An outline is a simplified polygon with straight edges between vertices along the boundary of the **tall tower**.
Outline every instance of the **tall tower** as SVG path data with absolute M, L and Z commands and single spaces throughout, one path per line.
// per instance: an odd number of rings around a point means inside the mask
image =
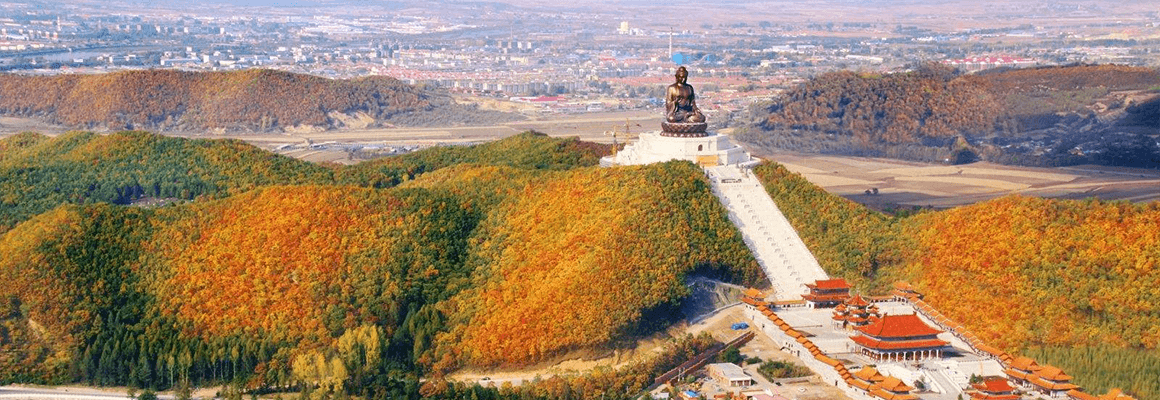
M 668 56 L 670 60 L 672 60 L 673 52 L 673 31 L 671 27 L 670 28 L 669 43 L 668 52 Z

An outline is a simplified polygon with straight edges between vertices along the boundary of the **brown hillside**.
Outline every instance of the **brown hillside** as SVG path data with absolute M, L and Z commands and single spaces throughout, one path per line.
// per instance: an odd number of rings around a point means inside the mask
M 820 75 L 763 105 L 753 109 L 753 124 L 740 130 L 739 139 L 774 148 L 808 152 L 896 158 L 930 162 L 968 163 L 979 159 L 1006 164 L 1041 166 L 1092 164 L 1160 168 L 1160 146 L 1150 139 L 1160 133 L 1160 123 L 1154 117 L 1155 103 L 1160 96 L 1160 70 L 1114 65 L 1089 65 L 995 70 L 965 75 L 946 66 L 929 63 L 911 72 L 881 75 L 844 71 Z
M 379 121 L 400 112 L 426 110 L 432 106 L 432 95 L 390 77 L 371 77 L 349 80 L 333 80 L 321 77 L 269 70 L 252 70 L 228 72 L 191 72 L 168 70 L 146 70 L 94 75 L 68 75 L 44 76 L 0 75 L 0 114 L 39 117 L 49 122 L 80 128 L 137 129 L 203 129 L 258 130 L 303 125 L 330 127 L 336 123 L 328 114 L 336 112 L 346 114 L 365 113 Z

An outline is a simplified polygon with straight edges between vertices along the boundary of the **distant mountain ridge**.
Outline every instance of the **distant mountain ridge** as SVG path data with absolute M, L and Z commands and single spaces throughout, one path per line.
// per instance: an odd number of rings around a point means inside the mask
M 940 64 L 927 64 L 911 72 L 882 75 L 843 71 L 821 75 L 766 103 L 752 108 L 752 120 L 738 135 L 743 141 L 771 147 L 810 152 L 898 158 L 918 161 L 962 163 L 983 160 L 1015 165 L 1048 166 L 1094 164 L 1160 168 L 1160 148 L 1155 139 L 1160 133 L 1160 72 L 1154 69 L 1111 65 L 1084 65 L 1019 69 L 1001 69 L 966 75 Z
M 141 129 L 172 131 L 208 130 L 233 131 L 263 131 L 297 129 L 329 129 L 345 127 L 371 127 L 395 124 L 424 125 L 433 122 L 454 123 L 516 119 L 512 114 L 478 110 L 472 107 L 457 104 L 448 96 L 406 84 L 391 77 L 375 76 L 352 79 L 333 79 L 281 71 L 255 69 L 229 72 L 194 72 L 171 70 L 125 71 L 105 74 L 40 76 L 0 75 L 0 114 L 35 118 L 76 129 L 105 129 L 110 130 Z

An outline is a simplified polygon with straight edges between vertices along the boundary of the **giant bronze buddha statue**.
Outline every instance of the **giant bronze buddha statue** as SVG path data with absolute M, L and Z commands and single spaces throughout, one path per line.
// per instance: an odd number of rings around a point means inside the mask
M 677 69 L 675 76 L 676 82 L 668 87 L 666 97 L 665 120 L 662 124 L 662 136 L 693 137 L 706 136 L 705 132 L 707 125 L 704 114 L 698 108 L 695 101 L 695 92 L 692 86 L 686 84 L 688 73 L 686 67 L 682 66 Z

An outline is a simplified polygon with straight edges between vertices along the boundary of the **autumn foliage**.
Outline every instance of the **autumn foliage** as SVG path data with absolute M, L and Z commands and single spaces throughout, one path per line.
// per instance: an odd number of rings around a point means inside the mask
M 762 181 L 767 191 L 787 218 L 793 223 L 796 230 L 819 263 L 829 274 L 844 277 L 856 287 L 878 292 L 887 290 L 894 279 L 898 279 L 895 267 L 904 263 L 903 251 L 912 247 L 903 242 L 907 239 L 899 233 L 901 220 L 867 208 L 859 204 L 828 192 L 782 166 L 774 163 L 767 163 L 755 167 L 754 172 Z
M 1089 344 L 1104 343 L 1154 349 L 1160 344 L 1160 294 L 1154 290 L 1160 280 L 1160 204 L 1137 205 L 1125 202 L 1067 201 L 1022 197 L 1009 197 L 916 218 L 915 226 L 910 232 L 922 250 L 910 266 L 932 298 L 928 302 L 960 321 L 993 321 L 990 325 L 971 327 L 983 340 L 1009 349 L 1032 345 Z M 980 301 L 992 306 L 984 308 L 976 306 Z
M 306 384 L 320 391 L 370 395 L 421 374 L 437 374 L 466 365 L 517 365 L 543 360 L 574 349 L 616 346 L 622 337 L 647 333 L 666 322 L 685 292 L 684 276 L 696 272 L 743 283 L 757 283 L 763 276 L 695 165 L 676 162 L 636 168 L 604 169 L 592 166 L 605 148 L 528 133 L 480 146 L 432 149 L 357 167 L 324 167 L 271 155 L 234 141 L 192 141 L 131 132 L 103 136 L 77 133 L 48 138 L 28 134 L 5 140 L 0 184 L 14 189 L 3 215 L 14 226 L 0 236 L 0 291 L 6 341 L 0 343 L 0 381 L 85 382 L 161 388 L 184 382 L 233 382 L 253 388 Z M 185 201 L 157 208 L 122 205 L 145 194 L 164 196 L 186 190 Z
M 73 132 L 50 138 L 42 135 L 27 133 L 0 139 L 0 233 L 16 223 L 64 203 L 80 204 L 98 202 L 126 204 L 143 197 L 190 200 L 200 196 L 219 197 L 241 190 L 276 184 L 324 184 L 332 181 L 331 172 L 325 168 L 264 151 L 237 140 L 187 140 L 140 132 L 122 132 L 106 135 L 83 132 Z
M 834 133 L 853 136 L 864 143 L 879 142 L 896 143 L 911 142 L 930 137 L 944 137 L 967 133 L 986 133 L 993 129 L 1001 110 L 995 95 L 988 91 L 987 83 L 976 75 L 954 77 L 952 72 L 937 66 L 928 66 L 917 71 L 903 74 L 869 75 L 846 71 L 830 73 L 809 81 L 799 87 L 787 92 L 765 110 L 767 116 L 761 123 L 765 129 L 787 128 Z
M 338 125 L 330 113 L 353 114 L 362 112 L 379 121 L 398 113 L 430 109 L 434 103 L 442 103 L 443 99 L 433 100 L 430 93 L 388 77 L 370 77 L 348 80 L 335 80 L 314 76 L 270 70 L 250 70 L 223 72 L 192 72 L 172 70 L 142 70 L 90 75 L 71 74 L 46 76 L 0 75 L 0 113 L 43 118 L 49 122 L 77 128 L 190 130 L 198 129 L 262 130 L 303 125 L 329 127 Z
M 687 163 L 668 163 L 646 167 L 572 170 L 528 184 L 492 210 L 472 245 L 476 284 L 442 307 L 453 319 L 454 329 L 437 337 L 439 354 L 472 365 L 516 364 L 541 360 L 562 351 L 611 342 L 640 324 L 643 314 L 652 308 L 677 305 L 685 293 L 684 276 L 698 269 L 752 284 L 762 281 L 758 268 L 695 167 Z
M 1088 65 L 1005 70 L 973 75 L 958 75 L 952 68 L 928 63 L 912 72 L 878 75 L 843 71 L 824 74 L 788 91 L 757 112 L 763 130 L 789 129 L 852 136 L 864 144 L 885 142 L 893 144 L 919 142 L 926 138 L 952 137 L 958 135 L 1011 134 L 1019 130 L 1019 120 L 1043 114 L 1071 111 L 1086 104 L 1075 96 L 1095 89 L 1097 94 L 1105 94 L 1110 90 L 1137 90 L 1153 88 L 1160 83 L 1160 73 L 1153 69 L 1112 65 Z M 1073 101 L 1064 101 L 1057 93 L 1070 94 Z
M 844 71 L 823 74 L 751 108 L 752 120 L 747 126 L 740 127 L 737 136 L 745 141 L 771 147 L 808 152 L 896 158 L 929 162 L 969 163 L 980 159 L 1005 164 L 1045 166 L 1092 164 L 1157 168 L 1160 148 L 1153 139 L 1159 127 L 1156 110 L 1159 102 L 1160 74 L 1156 69 L 1113 65 L 1080 65 L 1018 69 L 995 69 L 967 75 L 941 64 L 927 63 L 910 71 L 887 74 L 873 74 Z
M 858 282 L 863 291 L 886 292 L 886 282 L 904 278 L 926 295 L 926 301 L 991 345 L 1014 352 L 1029 348 L 1055 349 L 1107 345 L 1140 355 L 1136 360 L 1154 366 L 1160 340 L 1160 262 L 1160 203 L 1137 204 L 1118 202 L 1059 200 L 1011 196 L 939 212 L 924 212 L 907 216 L 885 216 L 827 193 L 777 164 L 766 164 L 754 170 L 827 272 Z M 1102 375 L 1100 387 L 1150 388 L 1149 384 L 1131 381 L 1143 375 Z M 1068 351 L 1044 351 L 1074 363 L 1075 359 Z M 1100 373 L 1089 362 L 1084 370 Z M 1112 360 L 1106 368 L 1117 368 Z

